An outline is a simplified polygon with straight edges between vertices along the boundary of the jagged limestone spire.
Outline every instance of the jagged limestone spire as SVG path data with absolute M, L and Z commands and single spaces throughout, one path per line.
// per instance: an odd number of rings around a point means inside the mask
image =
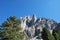
M 36 18 L 36 14 L 32 14 L 34 15 L 31 17 Z
M 33 14 L 32 18 L 34 23 L 35 22 L 36 22 L 37 19 L 35 14 Z

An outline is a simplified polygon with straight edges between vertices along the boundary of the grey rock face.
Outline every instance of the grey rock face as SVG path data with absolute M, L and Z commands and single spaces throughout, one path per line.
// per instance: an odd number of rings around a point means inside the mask
M 37 36 L 43 31 L 42 28 L 45 27 L 50 31 L 51 34 L 52 32 L 52 30 L 55 29 L 56 25 L 57 27 L 57 23 L 54 21 L 49 19 L 43 18 L 36 18 L 36 15 L 31 16 L 33 17 L 28 16 L 22 17 L 20 18 L 21 22 L 22 31 L 26 32 L 26 33 L 29 39 L 30 37 L 30 39 L 36 37 Z

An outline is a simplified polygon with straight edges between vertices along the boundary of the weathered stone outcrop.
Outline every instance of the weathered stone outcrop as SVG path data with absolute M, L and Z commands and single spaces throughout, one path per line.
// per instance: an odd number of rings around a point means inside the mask
M 28 40 L 34 38 L 40 34 L 41 34 L 42 30 L 43 32 L 42 28 L 45 27 L 50 31 L 51 34 L 52 32 L 52 30 L 56 28 L 57 24 L 58 23 L 53 20 L 44 18 L 36 18 L 36 15 L 31 16 L 33 17 L 28 16 L 22 17 L 20 18 L 21 22 L 22 31 L 26 33 L 28 37 Z

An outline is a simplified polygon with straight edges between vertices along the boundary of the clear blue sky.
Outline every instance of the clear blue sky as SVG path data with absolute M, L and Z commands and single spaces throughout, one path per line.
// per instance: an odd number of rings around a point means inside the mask
M 60 22 L 60 0 L 0 0 L 0 24 L 6 20 L 6 18 L 8 18 L 10 16 L 14 16 L 14 15 L 18 17 L 19 18 L 21 16 L 28 16 L 28 15 L 32 16 L 32 14 L 36 14 L 38 18 L 39 17 L 44 17 L 48 18 L 53 19 L 58 22 Z

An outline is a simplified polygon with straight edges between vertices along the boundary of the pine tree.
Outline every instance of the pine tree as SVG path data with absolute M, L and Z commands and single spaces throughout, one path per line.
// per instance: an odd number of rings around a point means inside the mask
M 47 28 L 43 28 L 42 36 L 43 40 L 55 40 L 52 34 L 51 35 Z
M 53 35 L 55 39 L 56 40 L 60 40 L 60 34 L 59 30 L 54 29 L 53 31 Z
M 4 31 L 1 33 L 3 37 L 3 40 L 24 40 L 25 36 L 26 37 L 24 33 L 20 32 L 21 30 L 20 22 L 19 21 L 15 16 L 12 16 L 8 18 L 7 21 L 3 22 L 2 25 L 4 27 Z

